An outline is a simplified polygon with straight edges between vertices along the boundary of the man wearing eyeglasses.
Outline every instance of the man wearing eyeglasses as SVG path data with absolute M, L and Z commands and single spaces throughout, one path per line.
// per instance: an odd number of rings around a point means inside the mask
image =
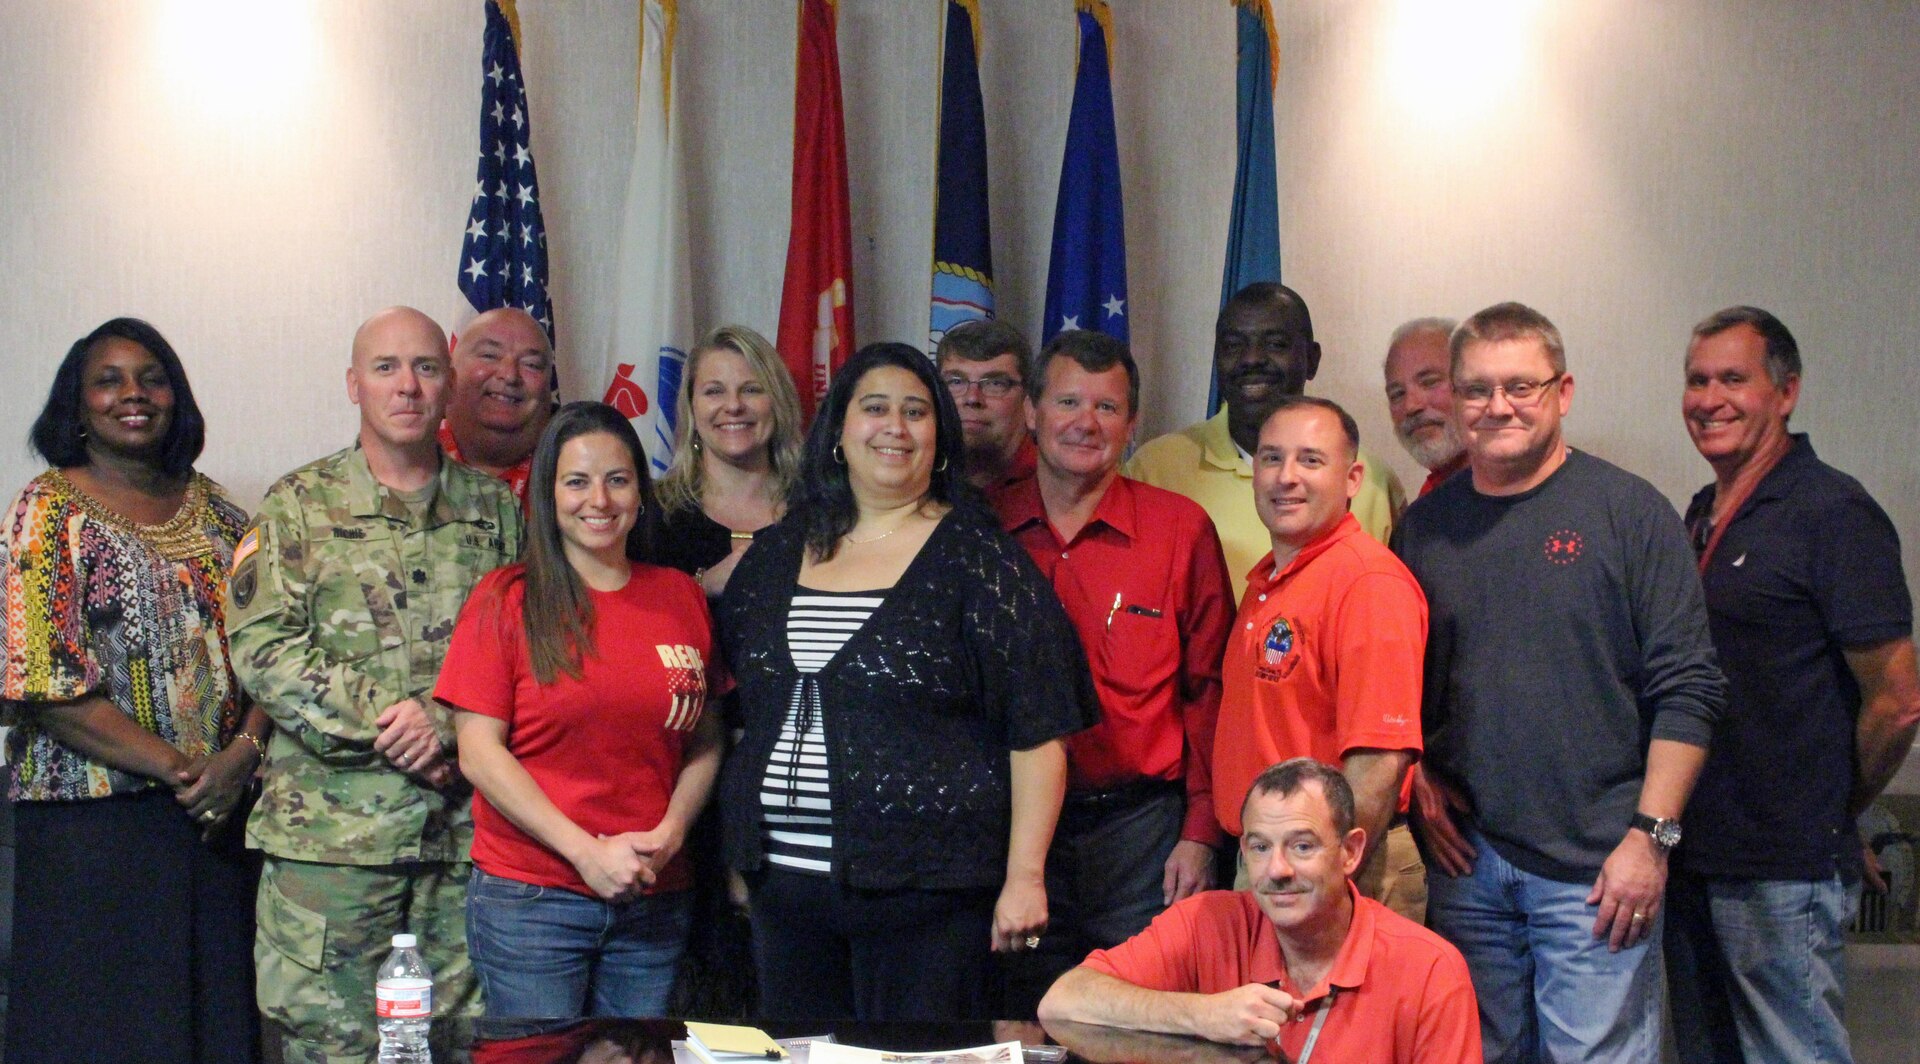
M 1819 460 L 1807 436 L 1788 430 L 1801 387 L 1801 357 L 1794 336 L 1773 313 L 1738 305 L 1715 313 L 1695 327 L 1687 350 L 1681 410 L 1687 432 L 1716 475 L 1686 510 L 1716 643 L 1729 682 L 1730 708 L 1688 809 L 1687 836 L 1669 892 L 1672 923 L 1665 935 L 1677 1047 L 1684 1062 L 1851 1060 L 1844 1015 L 1844 937 L 1864 865 L 1854 820 L 1892 778 L 1912 745 L 1920 704 L 1909 596 L 1895 526 L 1859 482 Z
M 938 345 L 936 356 L 938 371 L 958 409 L 964 437 L 967 481 L 990 497 L 1034 477 L 1037 454 L 1026 427 L 1025 396 L 1032 358 L 1030 346 L 1018 330 L 1003 322 L 985 319 L 964 322 L 946 331 Z
M 1397 538 L 1398 550 L 1426 592 L 1431 616 L 1423 700 L 1426 752 L 1416 784 L 1415 819 L 1430 867 L 1428 923 L 1462 949 L 1480 997 L 1483 1040 L 1488 1062 L 1555 1060 L 1642 1062 L 1659 1059 L 1662 907 L 1670 848 L 1726 699 L 1691 549 L 1670 503 L 1645 481 L 1566 444 L 1561 429 L 1575 391 L 1558 328 L 1531 307 L 1504 302 L 1469 317 L 1451 339 L 1454 417 L 1469 456 L 1469 475 L 1454 476 L 1408 510 Z
M 1354 797 L 1341 770 L 1302 756 L 1270 767 L 1254 780 L 1239 815 L 1247 829 L 1240 843 L 1252 890 L 1203 892 L 1173 905 L 1139 934 L 1114 948 L 1095 952 L 1055 983 L 1040 1005 L 1039 1016 L 1048 1023 L 1077 1022 L 1198 1037 L 1217 1042 L 1264 1047 L 1285 1061 L 1382 1061 L 1397 1064 L 1479 1064 L 1482 1058 L 1474 988 L 1460 952 L 1437 935 L 1359 894 L 1348 880 L 1361 863 L 1367 833 L 1356 825 Z
M 1125 343 L 1100 332 L 1067 329 L 1048 342 L 1036 363 L 1027 408 L 1039 455 L 1036 477 L 1003 491 L 994 502 L 1005 528 L 1028 552 L 1057 592 L 1085 647 L 1103 711 L 1100 724 L 1068 738 L 1068 789 L 1047 861 L 1048 928 L 1035 947 L 1008 965 L 1008 1015 L 1029 1015 L 1048 984 L 1094 949 L 1114 946 L 1144 928 L 1166 905 L 1213 885 L 1216 848 L 1224 841 L 1213 804 L 1209 761 L 1221 689 L 1221 659 L 1232 614 L 1227 573 L 1217 537 L 1206 514 L 1191 499 L 1120 476 L 1118 467 L 1137 420 L 1139 372 Z
M 1223 306 L 1216 321 L 1213 365 L 1224 406 L 1213 417 L 1144 444 L 1129 462 L 1125 473 L 1135 479 L 1188 496 L 1207 510 L 1222 541 L 1236 599 L 1245 592 L 1247 574 L 1270 549 L 1269 534 L 1252 506 L 1252 457 L 1264 421 L 1283 398 L 1300 394 L 1318 372 L 1322 351 L 1314 339 L 1310 314 L 1298 292 L 1274 282 L 1256 282 L 1240 290 Z M 1351 502 L 1351 511 L 1369 535 L 1385 544 L 1404 499 L 1402 488 L 1383 463 L 1362 452 L 1365 480 Z

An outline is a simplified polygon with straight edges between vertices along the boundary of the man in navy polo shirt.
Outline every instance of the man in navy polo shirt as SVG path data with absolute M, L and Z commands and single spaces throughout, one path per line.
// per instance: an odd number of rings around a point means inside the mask
M 1787 432 L 1801 384 L 1801 360 L 1793 336 L 1775 316 L 1758 308 L 1738 306 L 1715 313 L 1694 328 L 1686 359 L 1682 412 L 1688 433 L 1716 477 L 1690 504 L 1686 519 L 1699 559 L 1714 641 L 1729 684 L 1729 705 L 1690 804 L 1669 896 L 1668 950 L 1675 1036 L 1683 1061 L 1844 1061 L 1850 1058 L 1843 1020 L 1843 938 L 1860 876 L 1861 850 L 1853 820 L 1892 778 L 1914 740 L 1920 707 L 1909 599 L 1894 525 L 1859 482 L 1818 460 L 1806 435 Z

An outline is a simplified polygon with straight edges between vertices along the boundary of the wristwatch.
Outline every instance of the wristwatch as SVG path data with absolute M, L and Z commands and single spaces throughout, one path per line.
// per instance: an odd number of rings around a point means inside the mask
M 1631 820 L 1630 826 L 1646 832 L 1652 839 L 1655 845 L 1663 851 L 1669 851 L 1679 844 L 1683 835 L 1680 820 L 1669 818 L 1655 818 L 1636 811 Z

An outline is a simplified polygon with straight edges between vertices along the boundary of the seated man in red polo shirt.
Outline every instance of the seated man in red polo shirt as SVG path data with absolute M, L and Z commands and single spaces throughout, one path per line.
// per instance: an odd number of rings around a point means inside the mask
M 1202 892 L 1173 905 L 1142 932 L 1114 949 L 1097 951 L 1055 983 L 1039 1006 L 1042 1021 L 1070 1021 L 1194 1036 L 1225 1043 L 1268 1046 L 1298 1064 L 1314 1059 L 1401 1064 L 1477 1064 L 1482 1058 L 1476 999 L 1462 955 L 1442 938 L 1360 895 L 1349 882 L 1365 851 L 1365 830 L 1356 827 L 1353 791 L 1339 770 L 1308 758 L 1296 758 L 1270 767 L 1255 780 L 1242 807 L 1241 853 L 1252 879 L 1252 890 Z

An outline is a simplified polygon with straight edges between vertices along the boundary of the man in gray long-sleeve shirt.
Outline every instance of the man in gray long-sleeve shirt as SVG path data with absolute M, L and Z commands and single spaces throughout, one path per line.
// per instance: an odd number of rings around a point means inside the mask
M 1486 1060 L 1657 1060 L 1661 1035 L 1661 907 L 1670 848 L 1725 698 L 1691 550 L 1673 507 L 1647 482 L 1565 444 L 1560 425 L 1574 393 L 1558 329 L 1536 310 L 1508 302 L 1488 308 L 1463 323 L 1451 339 L 1456 424 L 1468 450 L 1471 475 L 1452 478 L 1406 513 L 1397 547 L 1428 596 L 1431 611 L 1423 717 L 1427 748 L 1416 790 L 1416 824 L 1431 870 L 1429 922 L 1466 955 L 1479 998 Z

